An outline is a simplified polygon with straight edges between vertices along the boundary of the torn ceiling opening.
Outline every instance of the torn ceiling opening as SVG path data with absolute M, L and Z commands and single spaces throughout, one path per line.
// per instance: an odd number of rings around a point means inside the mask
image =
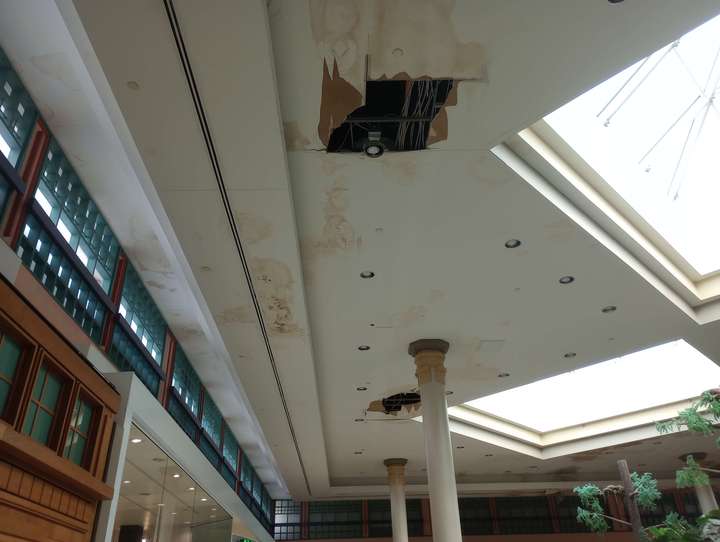
M 368 81 L 366 85 L 366 104 L 353 111 L 341 125 L 332 132 L 327 148 L 328 152 L 359 152 L 364 151 L 371 156 L 378 156 L 386 150 L 399 151 L 425 150 L 431 129 L 431 125 L 445 104 L 454 86 L 454 81 L 449 79 L 431 80 L 422 80 L 402 80 Z M 368 151 L 370 143 L 380 151 L 376 154 Z

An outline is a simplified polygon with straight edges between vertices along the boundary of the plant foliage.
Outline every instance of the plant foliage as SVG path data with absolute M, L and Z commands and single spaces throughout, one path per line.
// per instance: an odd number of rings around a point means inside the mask
M 603 494 L 599 487 L 593 484 L 587 484 L 574 488 L 574 493 L 579 497 L 581 506 L 577 508 L 577 521 L 585 525 L 590 531 L 598 533 L 604 533 L 608 531 L 609 525 L 604 516 L 604 509 L 600 499 Z
M 655 510 L 657 501 L 661 500 L 661 494 L 657 487 L 657 482 L 650 473 L 645 473 L 641 475 L 633 471 L 631 478 L 635 493 L 635 500 L 639 507 L 646 510 Z
M 682 430 L 684 426 L 690 431 L 702 434 L 708 436 L 714 434 L 716 430 L 715 424 L 720 423 L 720 394 L 715 390 L 704 392 L 697 401 L 693 403 L 690 407 L 679 412 L 677 417 L 669 420 L 656 423 L 656 428 L 661 434 L 665 434 Z M 718 445 L 720 445 L 720 439 L 718 439 Z
M 657 526 L 650 527 L 646 530 L 654 542 L 703 542 L 703 538 L 701 534 L 701 527 L 690 523 L 676 513 L 673 512 L 668 514 L 663 523 Z
M 676 471 L 676 484 L 678 488 L 692 487 L 699 485 L 710 485 L 710 480 L 708 474 L 702 470 L 699 465 L 694 459 L 692 455 L 688 455 L 686 460 L 687 466 L 680 470 Z

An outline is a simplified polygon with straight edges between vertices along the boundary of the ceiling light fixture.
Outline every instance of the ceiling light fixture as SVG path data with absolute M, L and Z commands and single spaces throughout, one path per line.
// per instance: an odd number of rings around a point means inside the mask
M 498 374 L 498 378 L 505 378 L 510 376 L 510 374 L 505 372 L 506 373 L 502 373 Z
M 354 455 L 362 455 L 363 452 L 361 451 L 356 451 L 355 450 Z
M 136 444 L 142 442 L 142 439 L 138 438 L 133 438 L 132 440 L 131 438 L 131 443 Z
M 366 156 L 373 158 L 377 158 L 383 155 L 385 151 L 385 146 L 381 139 L 381 132 L 373 131 L 375 132 L 368 132 L 368 136 L 366 141 L 362 144 L 362 149 Z
M 564 285 L 569 284 L 575 281 L 575 277 L 568 275 L 567 276 L 563 276 L 559 279 L 559 283 Z
M 364 271 L 360 273 L 360 277 L 364 279 L 369 279 L 374 277 L 375 275 L 375 273 L 371 271 Z
M 505 242 L 505 247 L 508 248 L 515 248 L 519 247 L 522 243 L 520 240 L 516 239 L 511 239 Z
M 366 345 L 360 345 L 359 347 L 358 345 L 358 350 L 361 351 L 368 351 L 370 348 L 370 346 Z
M 610 306 L 607 306 L 602 309 L 602 313 L 611 313 L 616 311 L 617 309 L 617 307 L 613 305 L 608 305 Z
M 456 449 L 463 449 L 466 447 L 462 445 L 458 445 L 460 446 L 456 446 Z
M 358 387 L 357 386 L 356 391 L 367 391 L 368 388 L 366 387 L 364 387 L 360 386 L 362 387 Z
M 189 486 L 188 491 L 194 491 L 195 489 L 195 487 L 190 487 Z
M 577 354 L 574 352 L 568 352 L 564 354 L 563 357 L 568 359 L 576 357 Z
M 452 395 L 454 392 L 452 390 L 448 390 L 447 392 L 446 390 L 446 395 Z
M 173 478 L 180 478 L 180 474 L 176 474 L 178 473 L 174 474 L 173 473 Z
M 202 502 L 206 502 L 208 499 L 206 498 L 202 498 L 200 499 Z
M 493 454 L 485 454 L 485 457 L 493 457 Z
M 129 484 L 132 482 L 129 480 L 125 480 L 124 479 L 123 484 Z
M 353 421 L 357 422 L 361 422 L 366 421 L 362 418 L 357 418 Z

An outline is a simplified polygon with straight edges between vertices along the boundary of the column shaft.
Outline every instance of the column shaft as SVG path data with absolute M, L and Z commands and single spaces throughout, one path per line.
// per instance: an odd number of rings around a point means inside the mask
M 390 484 L 391 515 L 392 519 L 392 526 L 393 542 L 408 542 L 408 532 L 406 506 L 405 488 L 401 481 L 395 481 L 391 479 Z
M 706 514 L 711 511 L 718 509 L 718 505 L 716 499 L 712 486 L 708 485 L 703 486 L 695 486 L 695 490 L 701 513 Z

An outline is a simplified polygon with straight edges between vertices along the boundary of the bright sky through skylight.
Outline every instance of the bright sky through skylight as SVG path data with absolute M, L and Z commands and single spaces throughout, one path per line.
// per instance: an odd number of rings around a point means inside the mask
M 720 385 L 720 367 L 684 341 L 679 340 L 502 392 L 471 401 L 467 405 L 541 432 L 551 431 L 695 397 L 710 388 Z
M 582 95 L 544 119 L 566 141 L 661 235 L 702 275 L 720 269 L 720 252 L 717 248 L 720 227 L 720 104 L 716 97 L 720 95 L 720 17 L 716 17 L 667 46 Z

